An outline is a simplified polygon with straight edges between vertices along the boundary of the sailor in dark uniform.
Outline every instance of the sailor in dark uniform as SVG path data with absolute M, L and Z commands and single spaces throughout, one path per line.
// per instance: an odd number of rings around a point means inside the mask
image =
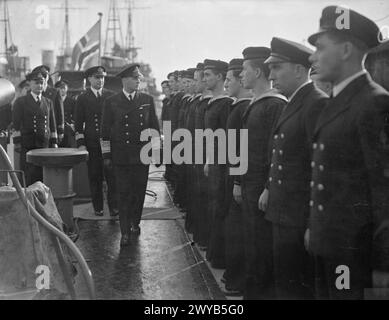
M 169 118 L 171 122 L 171 133 L 178 129 L 179 110 L 180 110 L 182 99 L 184 95 L 182 83 L 179 70 L 168 75 L 169 82 L 171 87 L 174 91 L 171 98 L 171 102 L 169 110 Z M 178 170 L 178 166 L 173 163 L 170 166 L 171 170 L 171 174 L 173 187 L 175 191 L 177 191 L 177 186 L 179 178 Z M 181 201 L 180 194 L 176 192 L 173 195 L 173 200 L 176 205 L 180 205 Z M 172 140 L 172 146 L 171 144 L 172 150 L 179 143 Z
M 15 151 L 20 151 L 20 168 L 24 171 L 26 179 L 26 186 L 30 185 L 37 181 L 43 181 L 43 175 L 42 168 L 26 162 L 26 153 L 31 150 L 42 148 L 57 147 L 57 136 L 55 119 L 53 105 L 52 101 L 42 95 L 45 80 L 48 75 L 44 72 L 35 71 L 25 76 L 31 89 L 27 95 L 17 98 L 13 106 L 12 114 L 13 128 L 14 128 L 13 141 L 15 145 Z
M 165 121 L 171 125 L 172 127 L 172 119 L 173 113 L 174 99 L 178 91 L 178 83 L 176 75 L 176 72 L 172 72 L 167 75 L 167 76 L 169 88 L 169 97 L 167 105 L 165 109 L 167 111 L 162 114 L 163 118 L 162 121 Z M 168 164 L 165 164 L 166 169 L 165 178 L 174 186 L 176 179 L 174 164 L 170 163 L 170 164 L 166 163 Z M 163 126 L 163 122 L 162 123 Z
M 161 121 L 169 121 L 169 116 L 170 98 L 171 92 L 168 80 L 165 80 L 161 83 L 162 91 L 165 97 L 164 98 L 162 101 Z
M 75 114 L 76 100 L 72 97 L 68 95 L 68 82 L 64 80 L 59 80 L 55 85 L 55 87 L 59 92 L 63 103 L 64 111 L 65 126 L 64 133 L 64 138 L 60 144 L 60 147 L 72 148 L 76 147 L 75 138 Z
M 318 298 L 329 299 L 363 299 L 365 294 L 369 294 L 368 288 L 389 288 L 389 178 L 384 175 L 385 165 L 385 152 L 382 136 L 384 132 L 385 119 L 389 113 L 389 93 L 373 81 L 362 65 L 366 52 L 379 44 L 380 34 L 378 26 L 370 19 L 348 8 L 330 6 L 323 9 L 320 21 L 320 30 L 307 39 L 317 49 L 310 59 L 318 74 L 319 80 L 330 81 L 333 85 L 332 96 L 318 119 L 313 135 L 312 173 L 309 228 L 306 234 L 307 247 L 315 255 L 316 280 Z M 343 21 L 345 12 L 349 16 L 347 28 L 339 28 L 339 20 Z
M 369 52 L 365 60 L 366 68 L 370 74 L 373 80 L 383 87 L 389 92 L 389 41 L 385 41 L 378 46 L 371 50 Z M 385 122 L 385 132 L 382 136 L 382 141 L 386 150 L 386 164 L 385 175 L 389 178 L 389 114 Z
M 57 90 L 50 85 L 51 81 L 50 74 L 50 67 L 43 65 L 34 68 L 31 72 L 42 71 L 47 75 L 45 79 L 43 92 L 43 96 L 49 98 L 53 102 L 55 118 L 56 120 L 58 138 L 58 142 L 61 142 L 64 137 L 64 109 L 62 100 Z
M 244 267 L 244 235 L 243 220 L 241 204 L 236 202 L 233 198 L 233 192 L 234 180 L 238 180 L 240 175 L 230 173 L 230 169 L 239 166 L 239 164 L 228 162 L 228 168 L 226 174 L 226 206 L 228 210 L 225 222 L 226 246 L 226 270 L 224 274 L 226 295 L 239 295 L 243 292 L 245 276 Z M 235 130 L 235 142 L 229 140 L 227 135 L 227 147 L 231 149 L 239 158 L 240 154 L 240 130 L 243 129 L 242 116 L 250 102 L 252 97 L 250 90 L 243 88 L 240 75 L 243 68 L 243 59 L 232 59 L 229 64 L 228 70 L 225 83 L 225 87 L 230 97 L 234 98 L 227 122 L 227 130 Z
M 89 157 L 87 162 L 89 182 L 95 215 L 100 216 L 104 215 L 103 207 L 104 203 L 103 190 L 103 182 L 105 177 L 107 185 L 107 197 L 109 210 L 112 217 L 118 215 L 117 204 L 117 197 L 115 181 L 112 167 L 104 165 L 100 142 L 101 134 L 101 118 L 104 101 L 112 94 L 103 88 L 106 72 L 104 68 L 100 66 L 95 66 L 85 71 L 85 78 L 87 78 L 91 86 L 82 94 L 77 99 L 75 114 L 75 126 L 77 147 L 86 149 L 89 153 Z
M 382 86 L 389 92 L 389 41 L 387 40 L 378 46 L 371 50 L 369 52 L 366 58 L 365 63 L 367 69 L 371 75 L 373 80 Z
M 327 96 L 313 84 L 309 77 L 310 62 L 309 57 L 314 51 L 298 43 L 280 38 L 273 38 L 271 42 L 271 56 L 264 62 L 269 65 L 270 73 L 269 78 L 273 83 L 273 87 L 277 89 L 290 100 L 281 115 L 273 132 L 273 139 L 270 170 L 268 183 L 259 200 L 259 209 L 266 212 L 266 219 L 272 223 L 273 229 L 273 241 L 274 271 L 277 299 L 313 299 L 313 264 L 304 246 L 304 234 L 308 224 L 311 171 L 311 139 L 317 119 L 327 100 Z
M 191 77 L 193 72 L 193 79 L 191 82 L 192 87 L 189 92 L 194 92 L 189 99 L 187 109 L 185 115 L 185 128 L 191 133 L 192 141 L 192 154 L 191 163 L 186 165 L 186 171 L 187 181 L 186 185 L 188 198 L 187 199 L 187 206 L 186 227 L 193 235 L 194 241 L 198 240 L 198 216 L 200 213 L 198 209 L 199 202 L 205 201 L 199 197 L 195 161 L 196 147 L 201 146 L 196 144 L 195 135 L 195 112 L 201 102 L 202 92 L 204 91 L 204 87 L 201 75 L 201 71 L 198 69 L 201 65 L 193 69 L 188 69 Z
M 243 128 L 248 130 L 248 168 L 246 173 L 236 180 L 233 192 L 235 200 L 242 203 L 245 233 L 245 247 L 246 279 L 244 294 L 244 299 L 266 299 L 273 298 L 274 291 L 272 245 L 272 224 L 264 218 L 265 213 L 258 209 L 258 200 L 263 190 L 268 177 L 269 157 L 269 148 L 271 133 L 287 101 L 285 97 L 273 90 L 268 79 L 269 71 L 268 66 L 263 62 L 270 56 L 270 49 L 265 47 L 248 47 L 243 52 L 243 70 L 241 75 L 243 84 L 246 89 L 252 89 L 254 97 L 246 109 L 242 117 Z
M 29 82 L 25 79 L 26 80 L 22 80 L 18 85 L 18 91 L 17 96 L 25 96 L 28 92 L 30 88 L 29 87 Z
M 204 172 L 208 179 L 208 214 L 211 220 L 210 227 L 210 234 L 207 252 L 207 259 L 214 268 L 225 268 L 225 247 L 224 222 L 227 211 L 225 199 L 225 189 L 226 167 L 225 159 L 219 158 L 219 154 L 226 154 L 225 146 L 219 144 L 219 139 L 214 139 L 214 148 L 210 149 L 210 144 L 207 149 L 207 158 L 204 167 Z M 233 101 L 224 91 L 224 83 L 228 67 L 228 63 L 220 60 L 214 60 L 206 59 L 204 62 L 204 75 L 207 88 L 212 93 L 212 97 L 209 101 L 205 113 L 205 129 L 210 129 L 214 133 L 219 129 L 225 132 L 230 108 Z
M 189 203 L 190 196 L 188 193 L 188 189 L 190 182 L 188 181 L 187 170 L 187 163 L 183 163 L 176 166 L 177 176 L 177 182 L 174 193 L 177 199 L 182 210 L 186 211 L 185 224 L 186 230 L 189 231 L 190 217 L 191 215 Z M 179 106 L 180 104 L 178 115 L 177 129 L 186 129 L 186 116 L 187 112 L 193 92 L 193 81 L 194 69 L 190 70 L 188 69 L 181 72 L 179 77 L 183 87 L 184 95 L 181 100 Z M 178 143 L 182 142 L 183 137 L 180 142 L 176 142 Z
M 171 100 L 173 91 L 170 87 L 169 82 L 169 80 L 164 80 L 161 84 L 163 94 L 165 95 L 164 99 L 162 101 L 161 121 L 160 122 L 161 128 L 163 128 L 163 123 L 166 122 L 170 122 L 170 116 Z M 165 164 L 165 172 L 164 177 L 167 181 L 171 181 L 171 164 Z
M 202 141 L 197 147 L 201 147 L 203 151 L 203 157 L 200 161 L 195 163 L 195 194 L 192 196 L 197 200 L 193 209 L 195 212 L 194 240 L 199 246 L 200 250 L 206 250 L 208 245 L 209 238 L 210 224 L 211 219 L 208 213 L 208 189 L 207 178 L 204 173 L 204 164 L 206 161 L 206 142 Z M 204 63 L 198 63 L 196 69 L 197 69 L 194 76 L 196 83 L 196 91 L 200 93 L 199 103 L 195 106 L 194 115 L 194 130 L 205 130 L 205 113 L 208 103 L 212 96 L 206 86 L 204 78 Z
M 131 64 L 116 76 L 122 77 L 123 91 L 114 95 L 106 100 L 103 111 L 102 126 L 102 145 L 105 161 L 114 168 L 119 196 L 119 207 L 120 227 L 122 236 L 120 246 L 127 246 L 130 242 L 130 233 L 140 235 L 140 224 L 148 177 L 149 165 L 141 156 L 141 150 L 149 142 L 141 140 L 141 133 L 145 130 L 157 132 L 158 136 L 151 137 L 151 143 L 153 151 L 160 149 L 159 125 L 155 110 L 153 97 L 147 94 L 139 92 L 139 87 L 142 75 L 139 70 L 139 64 Z

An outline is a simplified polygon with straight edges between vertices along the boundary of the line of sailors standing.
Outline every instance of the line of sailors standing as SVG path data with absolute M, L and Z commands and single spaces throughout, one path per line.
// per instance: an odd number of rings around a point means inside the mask
M 186 212 L 186 227 L 213 267 L 225 270 L 222 280 L 227 294 L 242 295 L 246 299 L 363 299 L 370 288 L 389 287 L 389 178 L 384 174 L 387 163 L 387 122 L 389 111 L 389 93 L 373 81 L 363 66 L 365 54 L 379 45 L 379 29 L 373 21 L 352 10 L 332 6 L 324 8 L 320 22 L 320 30 L 309 37 L 309 43 L 316 47 L 316 52 L 298 43 L 274 36 L 270 47 L 249 47 L 243 50 L 243 57 L 226 62 L 207 59 L 194 68 L 170 73 L 162 85 L 166 97 L 163 101 L 162 120 L 171 122 L 172 132 L 179 128 L 186 128 L 194 135 L 195 129 L 248 129 L 248 168 L 246 174 L 231 176 L 228 169 L 232 164 L 218 164 L 217 159 L 219 145 L 215 143 L 215 163 L 204 156 L 204 164 L 167 165 L 165 176 L 174 186 L 174 202 Z M 339 28 L 337 21 L 346 12 L 350 18 L 349 28 Z M 208 146 L 203 143 L 204 155 Z

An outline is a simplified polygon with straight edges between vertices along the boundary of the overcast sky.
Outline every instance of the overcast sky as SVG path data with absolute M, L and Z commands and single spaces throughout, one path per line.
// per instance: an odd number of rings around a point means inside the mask
M 305 0 L 133 0 L 135 7 L 142 7 L 133 11 L 133 28 L 136 46 L 143 48 L 139 52 L 139 60 L 150 64 L 159 84 L 165 78 L 167 73 L 173 70 L 192 67 L 205 58 L 218 59 L 228 61 L 233 58 L 240 57 L 243 49 L 248 46 L 269 46 L 272 36 L 278 36 L 303 43 L 310 34 L 317 30 L 322 9 L 326 6 L 336 4 L 349 6 L 377 22 L 379 26 L 389 25 L 389 0 L 343 0 L 339 1 Z M 64 22 L 64 11 L 57 9 L 62 7 L 65 0 L 9 0 L 8 4 L 11 20 L 13 41 L 19 48 L 20 55 L 31 56 L 31 67 L 41 63 L 41 50 L 46 49 L 55 50 L 56 55 L 61 45 Z M 70 10 L 71 39 L 72 45 L 98 20 L 97 12 L 103 12 L 103 31 L 106 26 L 108 16 L 109 0 L 68 0 L 71 7 L 76 8 Z M 42 5 L 50 8 L 49 28 L 37 29 L 38 8 Z M 126 0 L 116 0 L 118 8 L 122 8 L 120 16 L 123 33 L 125 37 L 127 24 L 126 11 Z

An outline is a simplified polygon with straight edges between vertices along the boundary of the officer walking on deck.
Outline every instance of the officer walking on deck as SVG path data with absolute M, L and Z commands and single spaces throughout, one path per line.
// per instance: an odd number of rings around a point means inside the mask
M 107 197 L 109 210 L 112 217 L 118 215 L 117 204 L 117 198 L 115 186 L 115 182 L 112 167 L 104 165 L 100 142 L 100 136 L 101 116 L 104 102 L 110 95 L 109 91 L 104 90 L 104 81 L 106 74 L 105 69 L 100 66 L 95 66 L 85 71 L 85 77 L 90 83 L 90 87 L 86 91 L 78 97 L 76 105 L 75 120 L 76 141 L 78 147 L 86 148 L 89 154 L 89 158 L 87 163 L 89 182 L 94 210 L 96 216 L 104 216 L 103 205 L 103 181 L 105 176 L 108 188 Z
M 140 223 L 148 178 L 149 164 L 144 163 L 140 157 L 142 148 L 149 142 L 140 140 L 142 130 L 154 129 L 159 132 L 159 125 L 155 110 L 153 97 L 139 91 L 140 82 L 142 75 L 139 70 L 140 64 L 131 64 L 117 75 L 122 79 L 123 91 L 112 96 L 105 101 L 102 120 L 102 147 L 105 161 L 108 166 L 113 164 L 119 196 L 119 209 L 120 227 L 122 236 L 120 246 L 127 246 L 130 242 L 130 234 L 140 235 Z M 153 149 L 160 149 L 159 136 L 151 140 Z

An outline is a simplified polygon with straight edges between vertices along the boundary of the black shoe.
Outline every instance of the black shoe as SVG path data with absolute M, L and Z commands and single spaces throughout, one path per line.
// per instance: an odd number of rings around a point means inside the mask
M 141 232 L 141 230 L 139 226 L 133 226 L 131 229 L 131 233 L 134 235 L 139 236 Z
M 110 216 L 113 217 L 120 215 L 119 214 L 119 210 L 117 209 L 114 209 L 110 210 Z
M 125 234 L 126 235 L 122 235 L 120 242 L 120 246 L 122 247 L 131 245 L 130 244 L 130 239 L 129 235 Z
M 104 211 L 102 210 L 100 211 L 95 211 L 95 215 L 98 216 L 103 216 L 104 215 Z

